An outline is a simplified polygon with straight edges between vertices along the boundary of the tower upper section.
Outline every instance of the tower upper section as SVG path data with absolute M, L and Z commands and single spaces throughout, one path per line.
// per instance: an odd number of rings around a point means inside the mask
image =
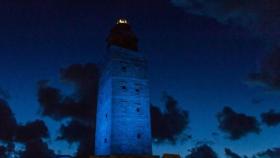
M 131 27 L 126 19 L 119 19 L 114 27 L 112 28 L 110 33 L 108 37 L 107 36 L 107 41 L 109 48 L 111 45 L 115 45 L 124 48 L 134 51 L 138 51 L 138 40 L 135 34 L 132 30 Z

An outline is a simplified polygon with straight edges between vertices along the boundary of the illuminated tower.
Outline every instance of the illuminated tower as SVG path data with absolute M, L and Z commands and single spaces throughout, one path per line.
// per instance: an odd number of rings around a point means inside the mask
M 121 18 L 113 28 L 107 39 L 108 49 L 102 68 L 102 72 L 99 85 L 99 90 L 96 125 L 96 133 L 95 152 L 97 156 L 110 155 L 146 155 L 148 156 L 152 154 L 151 127 L 150 112 L 149 89 L 147 75 L 147 62 L 142 53 L 138 51 L 137 38 L 126 20 L 122 19 Z

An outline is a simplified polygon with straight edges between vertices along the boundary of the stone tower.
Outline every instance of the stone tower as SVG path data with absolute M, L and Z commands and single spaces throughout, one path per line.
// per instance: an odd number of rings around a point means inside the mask
M 106 55 L 103 63 L 101 76 L 99 86 L 99 90 L 96 125 L 96 131 L 95 152 L 97 156 L 112 155 L 145 155 L 147 156 L 152 155 L 152 145 L 151 130 L 150 111 L 149 88 L 147 76 L 147 62 L 142 53 L 138 51 L 137 39 L 126 19 L 120 19 L 111 31 L 107 39 L 108 46 Z

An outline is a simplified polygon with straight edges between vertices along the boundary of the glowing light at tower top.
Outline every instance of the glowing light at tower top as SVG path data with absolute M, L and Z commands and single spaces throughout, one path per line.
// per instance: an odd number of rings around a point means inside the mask
M 119 19 L 117 22 L 117 24 L 128 24 L 128 21 L 125 19 Z

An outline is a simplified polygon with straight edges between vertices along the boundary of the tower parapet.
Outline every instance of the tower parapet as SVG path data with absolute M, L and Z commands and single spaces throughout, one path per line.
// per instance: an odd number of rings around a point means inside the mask
M 126 19 L 119 19 L 114 27 L 112 28 L 110 33 L 107 39 L 108 46 L 112 46 L 113 45 L 117 46 L 131 50 L 136 51 L 138 51 L 138 40 L 130 25 Z

